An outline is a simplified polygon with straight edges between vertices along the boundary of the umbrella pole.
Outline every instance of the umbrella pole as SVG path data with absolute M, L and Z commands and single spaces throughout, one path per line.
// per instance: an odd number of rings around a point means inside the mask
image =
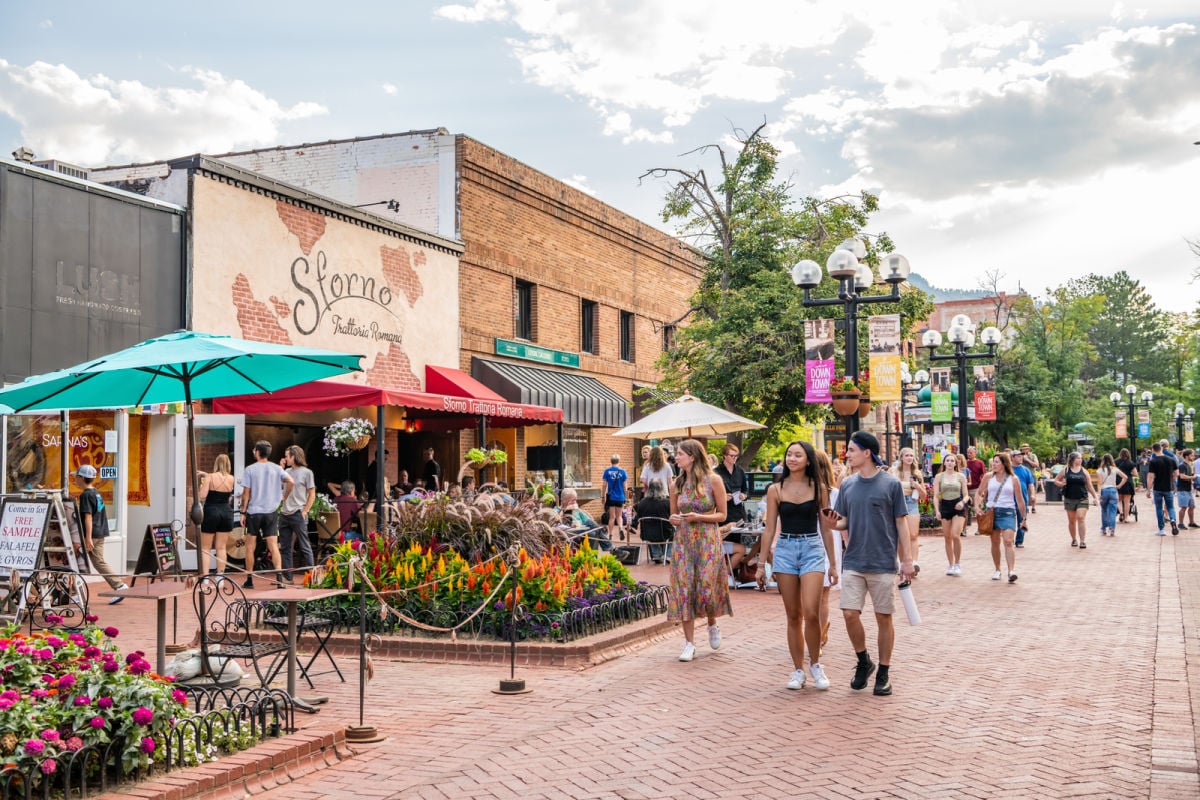
M 192 402 L 190 382 L 185 379 L 183 383 L 187 413 L 187 426 L 188 452 L 191 465 L 190 476 L 193 498 L 189 516 L 192 523 L 198 530 L 203 520 L 203 510 L 199 500 L 199 487 L 197 454 L 194 425 L 194 415 Z

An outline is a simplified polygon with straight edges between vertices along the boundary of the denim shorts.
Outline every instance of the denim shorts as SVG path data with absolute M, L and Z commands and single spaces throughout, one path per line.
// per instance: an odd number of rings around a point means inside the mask
M 1017 527 L 1017 512 L 1015 508 L 994 508 L 994 522 L 993 526 L 994 530 L 1011 530 L 1015 531 Z
M 779 534 L 774 547 L 773 573 L 801 575 L 814 572 L 821 573 L 827 571 L 827 559 L 821 536 L 817 534 L 802 536 L 791 534 Z
M 1194 507 L 1194 499 L 1191 490 L 1181 490 L 1177 492 L 1177 507 L 1181 509 Z
M 909 496 L 905 498 L 907 510 L 909 515 L 919 515 L 919 506 L 918 501 Z

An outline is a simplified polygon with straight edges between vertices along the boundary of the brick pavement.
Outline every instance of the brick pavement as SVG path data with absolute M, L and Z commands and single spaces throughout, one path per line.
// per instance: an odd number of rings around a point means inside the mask
M 916 629 L 899 619 L 890 699 L 848 689 L 854 659 L 836 611 L 824 663 L 834 685 L 828 692 L 785 690 L 790 667 L 785 646 L 781 603 L 775 593 L 736 592 L 733 618 L 722 622 L 725 644 L 715 653 L 702 643 L 694 663 L 678 663 L 679 636 L 660 637 L 635 653 L 585 670 L 520 669 L 534 692 L 505 698 L 490 693 L 507 671 L 490 666 L 382 662 L 368 687 L 365 719 L 390 737 L 380 744 L 359 746 L 359 755 L 261 796 L 281 800 L 328 798 L 661 798 L 760 797 L 865 798 L 1200 798 L 1197 728 L 1200 696 L 1200 529 L 1157 539 L 1152 520 L 1120 526 L 1115 540 L 1092 533 L 1087 551 L 1070 548 L 1061 506 L 1042 504 L 1017 561 L 1018 583 L 993 582 L 987 539 L 972 536 L 965 539 L 963 578 L 944 577 L 940 538 L 922 538 L 923 573 L 915 588 L 925 623 Z M 336 683 L 324 676 L 317 689 L 333 698 L 319 715 L 298 721 L 323 727 L 357 722 L 357 685 Z M 128 603 L 100 611 L 103 623 L 125 626 L 125 645 L 153 646 L 152 609 Z M 663 567 L 636 568 L 641 577 L 666 579 Z M 866 619 L 873 653 L 873 623 Z

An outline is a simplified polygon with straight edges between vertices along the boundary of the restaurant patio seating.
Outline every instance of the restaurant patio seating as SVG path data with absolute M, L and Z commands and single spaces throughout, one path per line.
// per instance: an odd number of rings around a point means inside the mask
M 318 609 L 311 609 L 307 606 L 302 606 L 297 619 L 297 632 L 298 638 L 306 632 L 311 632 L 315 641 L 315 648 L 304 663 L 299 664 L 300 671 L 310 688 L 315 688 L 311 676 L 330 672 L 316 673 L 310 671 L 313 664 L 321 654 L 324 654 L 341 681 L 346 680 L 332 654 L 328 649 L 328 642 L 338 624 L 335 617 Z M 267 605 L 263 623 L 279 632 L 281 636 L 286 637 L 288 628 L 288 621 L 286 610 L 281 604 L 271 603 Z
M 289 647 L 285 638 L 269 641 L 256 640 L 252 635 L 252 630 L 262 611 L 262 605 L 248 601 L 244 592 L 233 579 L 225 575 L 205 575 L 198 580 L 193 590 L 193 602 L 200 624 L 200 655 L 201 665 L 200 680 L 206 679 L 219 684 L 231 681 L 225 673 L 231 660 L 244 660 L 250 663 L 263 686 L 267 686 L 284 663 Z M 260 662 L 264 660 L 268 662 L 265 670 Z

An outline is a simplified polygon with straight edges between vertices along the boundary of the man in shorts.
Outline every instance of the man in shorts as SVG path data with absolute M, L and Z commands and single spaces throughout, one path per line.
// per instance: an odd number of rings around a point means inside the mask
M 621 456 L 614 454 L 611 458 L 611 466 L 604 471 L 602 475 L 605 486 L 605 512 L 607 532 L 610 541 L 616 541 L 616 532 L 620 530 L 621 516 L 626 503 L 626 487 L 629 479 L 626 471 L 619 466 Z M 622 531 L 621 538 L 625 539 Z
M 1194 483 L 1194 469 L 1195 453 L 1191 448 L 1180 451 L 1177 475 L 1177 490 L 1178 524 L 1179 528 L 1196 528 L 1200 527 L 1195 521 L 1195 500 L 1193 495 Z M 1185 522 L 1185 516 L 1189 519 Z
M 272 447 L 269 441 L 261 440 L 254 445 L 255 463 L 246 467 L 243 473 L 242 521 L 246 531 L 246 558 L 247 576 L 243 584 L 244 588 L 254 589 L 253 576 L 257 538 L 261 536 L 265 540 L 270 553 L 274 570 L 278 573 L 281 569 L 281 554 L 278 543 L 278 512 L 285 493 L 291 494 L 294 484 L 293 478 L 279 465 L 270 461 Z M 283 585 L 281 577 L 278 582 L 281 589 Z
M 902 580 L 910 580 L 914 575 L 909 536 L 899 536 L 907 509 L 900 481 L 880 468 L 878 439 L 867 431 L 858 431 L 853 434 L 846 450 L 846 462 L 856 472 L 842 481 L 835 508 L 822 511 L 825 521 L 836 529 L 849 531 L 849 539 L 843 557 L 843 572 L 840 604 L 850 640 L 857 656 L 857 664 L 850 688 L 861 691 L 876 668 L 867 651 L 866 634 L 861 619 L 866 597 L 870 595 L 878 630 L 878 671 L 874 688 L 874 695 L 885 696 L 892 694 L 889 671 L 894 639 L 895 582 L 897 555 L 900 561 L 899 573 Z

